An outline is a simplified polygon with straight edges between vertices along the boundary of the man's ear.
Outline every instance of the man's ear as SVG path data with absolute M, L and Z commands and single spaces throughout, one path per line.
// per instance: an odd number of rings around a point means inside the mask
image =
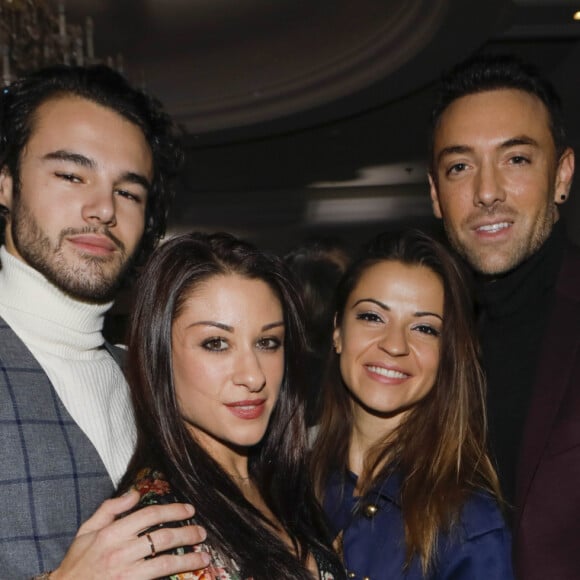
M 337 318 L 335 313 L 334 320 L 333 343 L 334 351 L 338 354 L 340 354 L 342 350 L 342 344 L 340 327 L 337 324 Z
M 433 213 L 436 218 L 441 219 L 442 215 L 440 206 L 439 202 L 439 198 L 436 184 L 435 179 L 431 173 L 429 173 L 428 176 L 430 188 L 430 194 L 432 205 L 432 209 Z
M 571 186 L 574 173 L 575 161 L 574 153 L 571 148 L 567 148 L 561 156 L 558 165 L 556 175 L 554 191 L 554 200 L 556 204 L 562 204 L 567 200 Z
M 4 167 L 0 172 L 0 212 L 6 216 L 9 216 L 11 212 L 13 204 L 13 179 L 6 167 Z

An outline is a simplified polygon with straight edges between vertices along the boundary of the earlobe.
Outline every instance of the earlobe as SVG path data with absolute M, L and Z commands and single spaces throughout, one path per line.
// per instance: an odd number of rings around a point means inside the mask
M 554 200 L 556 204 L 563 204 L 567 199 L 571 186 L 575 164 L 574 152 L 571 148 L 567 148 L 560 158 L 557 170 L 554 192 Z
M 334 351 L 338 354 L 340 354 L 342 350 L 341 337 L 340 332 L 340 328 L 336 326 L 336 315 L 335 318 L 335 327 L 333 333 L 333 345 Z
M 436 218 L 441 219 L 442 215 L 438 197 L 438 193 L 437 188 L 434 177 L 429 172 L 428 176 L 430 188 L 430 194 L 432 205 L 432 209 L 433 213 Z
M 0 210 L 3 215 L 9 215 L 11 211 L 13 202 L 13 180 L 6 167 L 4 167 L 0 172 Z

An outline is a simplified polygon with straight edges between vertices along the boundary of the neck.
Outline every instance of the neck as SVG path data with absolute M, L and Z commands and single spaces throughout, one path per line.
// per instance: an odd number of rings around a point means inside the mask
M 353 427 L 350 440 L 349 451 L 349 469 L 354 473 L 360 476 L 364 471 L 364 464 L 370 449 L 390 435 L 399 424 L 401 420 L 401 414 L 388 417 L 375 415 L 370 413 L 363 409 L 358 405 L 353 403 Z
M 103 342 L 102 331 L 105 313 L 111 307 L 112 303 L 101 305 L 90 304 L 73 299 L 51 283 L 40 273 L 7 252 L 5 247 L 0 247 L 0 257 L 2 265 L 0 272 L 0 313 L 12 327 L 26 338 L 25 343 L 40 344 L 45 349 L 60 355 L 75 357 L 75 353 L 102 346 Z
M 242 483 L 246 483 L 250 481 L 248 466 L 248 447 L 229 445 L 212 437 L 191 424 L 186 423 L 187 428 L 193 438 L 213 460 L 217 462 L 223 471 L 229 475 L 232 480 L 241 487 Z

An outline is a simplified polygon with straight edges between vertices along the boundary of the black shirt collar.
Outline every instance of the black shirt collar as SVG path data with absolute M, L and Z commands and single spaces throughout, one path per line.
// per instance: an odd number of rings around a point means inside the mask
M 550 235 L 538 251 L 514 269 L 502 275 L 493 277 L 480 275 L 476 275 L 475 280 L 478 303 L 488 316 L 495 318 L 509 315 L 521 309 L 526 304 L 531 305 L 542 299 L 554 285 L 561 265 L 565 244 L 565 238 L 564 225 L 559 221 L 554 226 Z

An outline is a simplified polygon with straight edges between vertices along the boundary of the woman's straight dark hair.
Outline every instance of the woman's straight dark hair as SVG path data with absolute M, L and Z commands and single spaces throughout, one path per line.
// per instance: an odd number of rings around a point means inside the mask
M 472 303 L 468 284 L 461 265 L 442 245 L 418 230 L 412 230 L 400 236 L 381 234 L 371 241 L 343 277 L 337 291 L 336 304 L 336 325 L 340 327 L 348 300 L 366 270 L 382 262 L 397 262 L 404 265 L 425 267 L 435 273 L 442 282 L 444 293 L 444 318 L 441 335 L 439 367 L 433 387 L 426 397 L 411 409 L 396 429 L 373 447 L 365 460 L 359 492 L 363 497 L 395 471 L 402 475 L 401 502 L 405 531 L 407 566 L 413 556 L 418 556 L 425 574 L 433 563 L 439 532 L 448 530 L 458 519 L 460 511 L 469 493 L 483 489 L 501 500 L 498 478 L 486 451 L 485 383 L 479 362 Z M 319 437 L 313 451 L 312 462 L 316 491 L 321 498 L 332 472 L 347 473 L 349 443 L 353 427 L 352 399 L 340 376 L 337 359 L 334 369 L 334 378 L 326 386 Z
M 290 276 L 281 259 L 260 252 L 254 247 L 227 234 L 204 234 L 194 233 L 177 237 L 162 245 L 153 255 L 141 276 L 129 333 L 128 376 L 135 413 L 138 437 L 136 451 L 120 486 L 121 491 L 129 488 L 141 469 L 149 467 L 162 471 L 178 497 L 194 505 L 197 519 L 207 530 L 209 542 L 227 559 L 233 560 L 241 569 L 242 576 L 257 579 L 313 579 L 305 565 L 306 557 L 315 547 L 338 565 L 320 507 L 313 494 L 306 462 L 307 445 L 303 406 L 305 395 L 301 373 L 305 344 L 300 301 Z M 262 442 L 249 450 L 249 473 L 266 504 L 294 545 L 298 558 L 270 526 L 264 516 L 246 500 L 236 483 L 197 442 L 181 419 L 174 386 L 172 367 L 172 324 L 198 285 L 213 277 L 233 274 L 264 281 L 279 299 L 283 310 L 285 327 L 284 347 L 285 369 L 279 396 Z

